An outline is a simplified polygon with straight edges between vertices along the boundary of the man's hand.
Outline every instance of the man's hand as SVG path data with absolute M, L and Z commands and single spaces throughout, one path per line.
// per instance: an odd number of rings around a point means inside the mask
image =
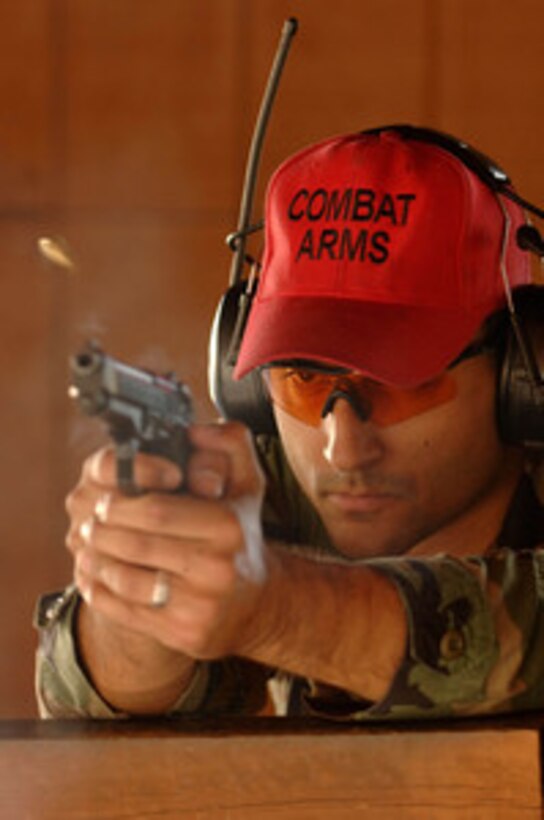
M 193 450 L 184 478 L 174 465 L 152 456 L 139 455 L 135 465 L 136 482 L 146 492 L 136 497 L 124 497 L 116 488 L 113 450 L 103 450 L 85 463 L 81 482 L 66 502 L 72 523 L 67 541 L 75 560 L 75 580 L 86 603 L 80 622 L 83 658 L 100 690 L 112 701 L 112 687 L 122 667 L 104 654 L 112 651 L 113 639 L 133 671 L 141 668 L 149 698 L 154 681 L 173 684 L 176 679 L 186 680 L 193 660 L 247 652 L 252 642 L 253 613 L 268 569 L 260 525 L 261 503 L 265 486 L 248 432 L 239 424 L 196 426 L 190 432 Z M 168 492 L 178 486 L 182 477 L 186 493 Z M 166 599 L 163 606 L 156 606 L 158 589 Z M 108 633 L 104 648 L 96 638 Z
M 115 487 L 113 452 L 104 450 L 86 464 L 82 481 L 68 502 L 72 523 L 68 542 L 75 555 L 75 580 L 85 600 L 79 627 L 81 655 L 99 690 L 110 703 L 131 712 L 158 712 L 170 709 L 190 682 L 195 661 L 236 655 L 347 690 L 373 701 L 385 695 L 403 655 L 406 638 L 406 619 L 398 593 L 390 582 L 363 563 L 320 561 L 286 550 L 282 544 L 264 544 L 260 525 L 263 479 L 248 431 L 238 423 L 191 428 L 193 451 L 184 480 L 185 493 L 173 493 L 181 478 L 177 468 L 155 457 L 139 456 L 135 466 L 137 484 L 148 491 L 137 497 L 122 496 Z

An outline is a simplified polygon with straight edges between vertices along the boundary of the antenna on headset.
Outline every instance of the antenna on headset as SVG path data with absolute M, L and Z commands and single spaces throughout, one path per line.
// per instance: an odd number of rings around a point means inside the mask
M 250 224 L 252 207 L 259 162 L 266 129 L 286 58 L 293 38 L 298 28 L 298 19 L 290 18 L 285 21 L 282 30 L 280 40 L 270 72 L 255 126 L 248 156 L 242 193 L 237 229 L 234 233 L 229 234 L 226 239 L 228 245 L 235 253 L 230 272 L 230 285 L 236 285 L 242 278 L 243 265 L 246 260 L 246 240 L 248 235 L 262 227 L 261 223 L 255 227 Z
M 237 381 L 233 381 L 233 370 L 257 281 L 255 275 L 258 263 L 246 253 L 246 242 L 248 235 L 262 228 L 263 222 L 253 226 L 250 222 L 259 161 L 269 116 L 292 39 L 298 29 L 298 22 L 294 17 L 284 21 L 279 42 L 259 110 L 249 151 L 241 199 L 237 230 L 226 238 L 227 244 L 234 253 L 230 273 L 229 288 L 223 296 L 215 314 L 210 337 L 208 363 L 208 381 L 210 394 L 215 405 L 224 417 L 242 421 L 250 426 L 255 432 L 272 433 L 275 429 L 275 424 L 260 374 L 256 371 Z M 251 263 L 252 271 L 246 281 L 243 277 L 244 265 L 247 261 Z

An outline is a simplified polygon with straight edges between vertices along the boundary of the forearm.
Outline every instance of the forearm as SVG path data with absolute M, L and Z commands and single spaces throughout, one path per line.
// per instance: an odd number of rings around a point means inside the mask
M 109 620 L 82 603 L 78 615 L 76 631 L 79 655 L 88 676 L 104 700 L 116 711 L 132 714 L 160 714 L 170 710 L 190 684 L 195 668 L 195 661 L 162 645 L 151 639 L 114 624 Z
M 407 629 L 405 609 L 394 584 L 368 566 L 318 561 L 304 558 L 274 544 L 270 554 L 269 579 L 260 598 L 256 616 L 242 651 L 247 657 L 310 679 L 323 682 L 348 691 L 366 700 L 378 701 L 388 692 L 405 652 Z
M 331 700 L 322 686 L 312 691 L 308 706 L 324 716 L 342 715 L 343 719 L 440 717 L 522 709 L 542 709 L 544 698 L 541 649 L 544 631 L 541 550 L 519 552 L 497 550 L 484 557 L 460 558 L 440 556 L 376 559 L 347 567 L 326 565 L 324 574 L 299 559 L 285 560 L 287 595 L 274 601 L 276 617 L 260 634 L 269 636 L 251 652 L 319 682 L 333 684 L 356 698 L 344 698 L 339 709 L 339 701 Z M 308 585 L 308 594 L 289 600 L 303 576 Z M 400 638 L 397 606 L 405 625 Z M 336 586 L 343 579 L 345 595 Z M 386 585 L 373 582 L 382 575 Z M 391 588 L 397 589 L 396 598 L 389 595 Z M 357 702 L 357 697 L 372 704 Z

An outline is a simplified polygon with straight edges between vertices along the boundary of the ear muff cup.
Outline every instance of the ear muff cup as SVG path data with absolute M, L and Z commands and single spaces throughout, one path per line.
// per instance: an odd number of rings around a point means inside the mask
M 534 356 L 536 364 L 540 372 L 540 382 L 536 383 L 528 369 L 518 340 L 512 326 L 507 331 L 502 362 L 499 374 L 498 405 L 498 422 L 501 439 L 508 444 L 533 450 L 544 449 L 544 384 L 542 380 L 544 352 L 544 330 L 541 323 L 536 318 L 524 319 L 522 314 L 523 327 L 529 349 Z
M 223 418 L 243 422 L 256 434 L 264 433 L 271 434 L 277 431 L 271 407 L 261 375 L 257 370 L 251 372 L 240 380 L 234 380 L 233 372 L 245 323 L 250 308 L 251 296 L 247 294 L 245 281 L 230 287 L 221 299 L 216 311 L 209 339 L 208 372 L 208 383 L 210 395 L 217 409 Z

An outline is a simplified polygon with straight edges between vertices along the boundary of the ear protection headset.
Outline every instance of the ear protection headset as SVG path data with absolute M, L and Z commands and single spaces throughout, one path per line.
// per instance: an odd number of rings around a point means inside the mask
M 235 253 L 229 286 L 217 309 L 210 336 L 208 377 L 211 397 L 222 416 L 228 419 L 242 421 L 255 433 L 274 433 L 275 425 L 271 408 L 260 373 L 257 369 L 236 382 L 232 375 L 245 326 L 257 286 L 258 263 L 246 253 L 246 241 L 249 235 L 263 227 L 263 222 L 250 226 L 250 213 L 260 151 L 268 118 L 290 42 L 297 29 L 297 20 L 286 20 L 259 114 L 248 160 L 237 231 L 227 237 L 227 242 Z M 533 449 L 544 448 L 544 292 L 544 288 L 528 287 L 524 299 L 513 298 L 503 254 L 501 275 L 504 283 L 508 318 L 506 335 L 499 365 L 497 411 L 500 436 L 506 443 Z M 510 218 L 500 197 L 506 197 L 543 219 L 544 210 L 529 203 L 512 190 L 507 174 L 488 157 L 456 138 L 436 130 L 405 125 L 394 125 L 370 130 L 362 133 L 375 134 L 385 130 L 395 130 L 406 138 L 431 143 L 454 155 L 495 193 L 505 219 L 505 237 Z M 527 224 L 517 230 L 516 241 L 521 248 L 544 257 L 544 240 L 536 228 Z M 251 276 L 244 278 L 243 271 L 248 262 L 251 266 Z

